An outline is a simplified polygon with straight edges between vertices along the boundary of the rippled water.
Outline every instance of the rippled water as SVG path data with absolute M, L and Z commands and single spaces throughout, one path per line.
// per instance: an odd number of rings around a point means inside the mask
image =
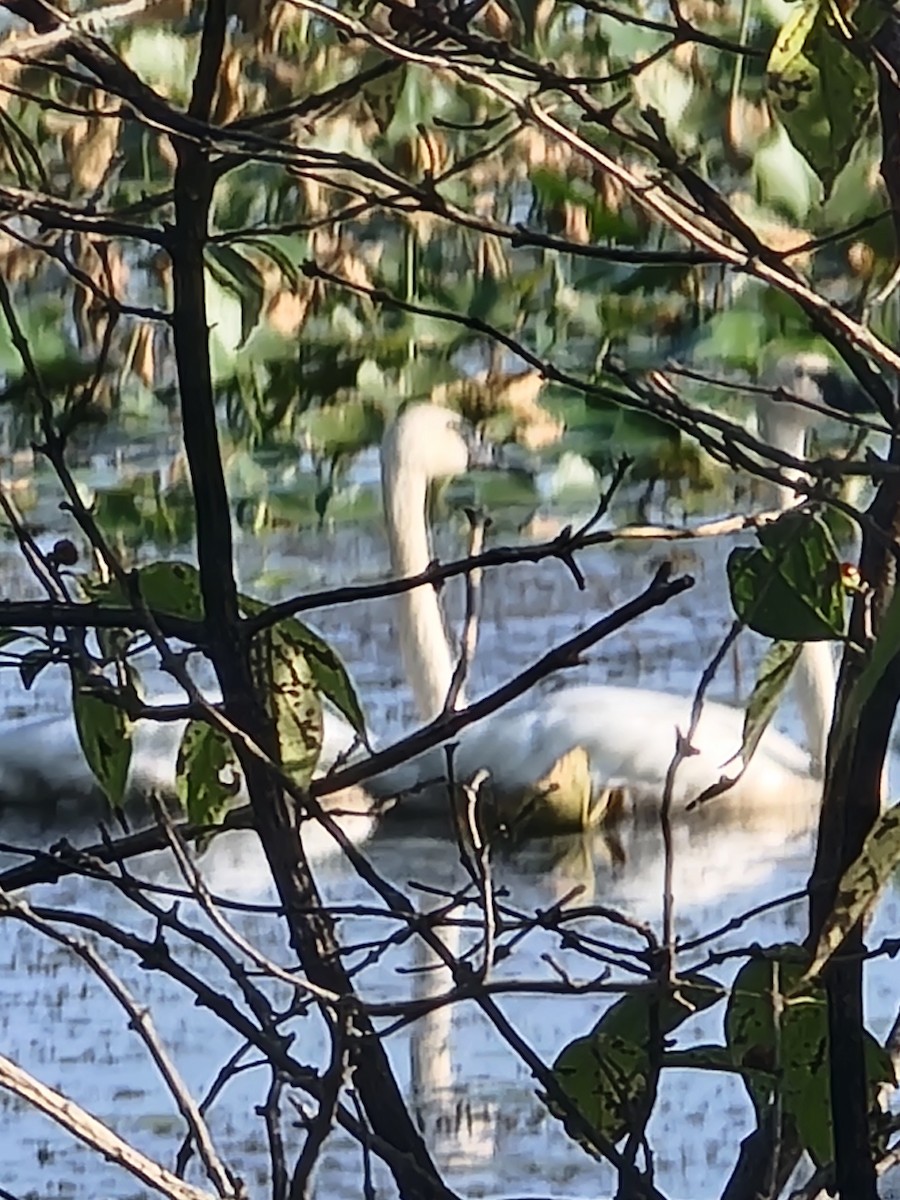
M 398 1077 L 411 1094 L 449 1186 L 469 1196 L 598 1196 L 613 1187 L 612 1174 L 573 1145 L 537 1098 L 531 1073 L 469 1001 L 390 1035 L 387 1044 Z M 482 630 L 473 691 L 496 684 L 578 628 L 644 587 L 653 566 L 666 557 L 698 577 L 697 587 L 593 650 L 576 677 L 690 692 L 728 624 L 722 574 L 729 543 L 609 547 L 582 556 L 587 586 L 582 594 L 560 564 L 517 567 L 486 578 Z M 0 1046 L 28 1071 L 70 1096 L 151 1156 L 171 1165 L 186 1129 L 126 1016 L 82 962 L 16 921 L 0 924 Z M 715 930 L 737 913 L 803 887 L 810 867 L 811 833 L 803 819 L 770 816 L 762 823 L 677 830 L 675 889 L 679 936 L 691 939 Z M 742 1085 L 723 1074 L 667 1072 L 648 1135 L 656 1156 L 657 1184 L 667 1196 L 697 1199 L 718 1196 L 753 1117 Z M 659 927 L 663 867 L 657 838 L 627 844 L 625 864 L 615 863 L 601 840 L 529 848 L 494 866 L 510 907 L 530 915 L 583 887 L 570 905 L 602 903 Z M 18 1196 L 129 1197 L 146 1194 L 135 1182 L 6 1093 L 0 1093 L 0 1185 Z M 374 577 L 386 570 L 384 542 L 378 529 L 341 527 L 239 542 L 242 583 L 276 596 L 305 585 Z M 151 1014 L 191 1092 L 202 1097 L 239 1042 L 163 974 L 143 969 L 133 955 L 104 943 L 103 956 Z M 385 739 L 408 725 L 412 711 L 400 671 L 389 602 L 317 612 L 316 623 L 351 665 L 374 729 Z M 274 899 L 267 868 L 253 835 L 236 833 L 217 839 L 201 863 L 211 890 L 250 906 L 230 913 L 240 930 L 271 958 L 290 965 L 282 923 L 263 907 Z M 232 1079 L 208 1116 L 217 1147 L 255 1195 L 267 1195 L 270 1166 L 263 1122 L 255 1110 L 269 1086 L 265 1071 L 249 1069 Z M 426 907 L 432 902 L 415 883 L 453 891 L 464 879 L 454 846 L 435 839 L 397 835 L 376 840 L 367 851 L 381 875 Z M 503 1011 L 536 1052 L 550 1062 L 570 1038 L 588 1031 L 605 1004 L 602 998 L 517 994 L 498 997 Z M 368 966 L 362 949 L 353 956 L 360 993 L 371 1002 L 396 1001 L 447 985 L 438 972 L 408 973 L 423 960 L 405 940 Z M 494 972 L 495 980 L 553 981 L 561 967 L 575 979 L 595 979 L 604 964 L 562 946 L 552 933 L 533 931 Z M 376 915 L 344 914 L 340 931 L 346 945 L 367 945 L 397 928 L 348 865 L 333 857 L 319 864 L 319 881 L 327 896 L 342 907 L 378 909 Z M 69 878 L 55 887 L 33 888 L 29 900 L 63 911 L 88 910 L 147 937 L 154 923 L 109 886 Z M 755 942 L 803 939 L 806 907 L 796 899 L 714 939 L 693 957 Z M 360 1194 L 361 1151 L 338 1132 L 326 1144 L 317 1179 L 317 1196 L 352 1197 Z M 899 977 L 893 962 L 879 959 L 866 975 L 871 1031 L 883 1039 L 894 1019 Z M 710 693 L 729 701 L 746 693 L 759 648 L 749 643 L 728 659 Z M 6 710 L 63 707 L 66 690 L 51 678 L 24 696 L 9 672 L 0 675 Z M 234 990 L 223 971 L 195 944 L 167 936 L 173 955 L 226 993 Z M 326 1042 L 317 1017 L 295 1020 L 297 1058 L 321 1064 Z M 580 933 L 634 948 L 636 940 L 593 914 L 571 923 Z M 722 1009 L 684 1028 L 682 1044 L 720 1038 Z M 136 873 L 158 884 L 177 881 L 173 863 L 161 854 L 136 865 Z M 869 942 L 895 930 L 900 920 L 896 892 L 890 891 L 881 906 Z M 2 548 L 0 575 L 9 595 L 22 594 L 21 568 L 10 546 Z M 6 823 L 2 838 L 32 846 L 47 835 Z M 285 1138 L 294 1153 L 303 1142 L 290 1104 L 285 1107 Z M 779 721 L 799 739 L 797 715 L 788 708 Z M 441 553 L 460 550 L 453 533 L 443 531 Z M 184 904 L 181 913 L 200 924 L 205 918 Z M 272 983 L 273 995 L 286 1002 L 288 989 Z

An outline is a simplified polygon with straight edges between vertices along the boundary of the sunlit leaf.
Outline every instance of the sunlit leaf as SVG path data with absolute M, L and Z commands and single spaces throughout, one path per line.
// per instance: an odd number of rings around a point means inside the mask
M 730 365 L 749 367 L 754 366 L 759 360 L 767 334 L 765 317 L 759 312 L 736 308 L 729 311 L 716 314 L 703 328 L 701 338 L 694 350 L 694 358 L 698 361 L 726 362 Z
M 181 35 L 171 27 L 163 24 L 150 27 L 141 27 L 135 24 L 124 48 L 124 57 L 131 68 L 150 86 L 157 86 L 162 93 L 178 104 L 189 98 L 189 81 L 193 75 L 197 47 L 194 41 Z
M 836 8 L 825 0 L 806 0 L 789 18 L 779 33 L 768 62 L 768 83 L 770 96 L 794 143 L 811 164 L 828 192 L 848 159 L 874 101 L 875 83 L 871 68 L 847 46 L 841 30 L 836 27 Z
M 778 640 L 793 641 L 829 640 L 842 637 L 845 629 L 845 592 L 841 584 L 840 565 L 833 538 L 825 522 L 815 516 L 790 513 L 758 530 L 759 549 L 737 548 L 729 556 L 727 568 L 732 604 L 737 617 L 755 631 Z
M 204 721 L 192 720 L 186 726 L 179 748 L 176 764 L 176 791 L 189 820 L 196 824 L 218 824 L 231 805 L 240 788 L 240 772 L 236 756 L 230 740 L 225 734 Z
M 209 328 L 209 352 L 213 381 L 217 383 L 233 378 L 236 367 L 236 357 L 244 341 L 244 307 L 240 298 L 232 289 L 221 286 L 213 276 L 212 272 L 207 269 L 204 281 Z
M 866 838 L 861 853 L 848 868 L 842 877 L 837 891 L 834 906 L 822 929 L 813 961 L 805 975 L 804 979 L 812 979 L 818 976 L 830 958 L 838 949 L 846 936 L 871 908 L 900 862 L 900 803 L 881 813 Z
M 199 571 L 194 565 L 181 561 L 159 561 L 140 568 L 137 573 L 141 597 L 150 611 L 190 620 L 203 620 L 203 605 Z M 101 585 L 87 584 L 94 601 L 113 607 L 132 608 L 132 600 L 117 580 Z
M 782 126 L 777 123 L 759 147 L 753 158 L 752 174 L 758 201 L 798 222 L 806 221 L 813 207 L 821 198 L 822 186 L 818 176 Z M 763 224 L 761 230 L 764 242 L 771 238 L 772 230 Z M 797 242 L 804 240 L 802 236 L 798 236 Z M 752 360 L 746 365 L 753 366 Z
M 554 1063 L 553 1072 L 559 1084 L 588 1122 L 614 1144 L 625 1136 L 635 1115 L 645 1102 L 651 1067 L 648 1047 L 651 1041 L 653 992 L 649 989 L 622 997 L 605 1013 L 589 1035 L 572 1041 L 562 1051 Z M 663 996 L 658 1008 L 657 1024 L 659 1036 L 668 1036 L 690 1017 L 715 1003 L 723 993 L 716 981 L 699 976 L 692 976 L 680 982 L 676 990 Z M 550 1104 L 555 1116 L 566 1117 Z
M 633 84 L 637 100 L 642 109 L 650 108 L 659 114 L 671 136 L 676 139 L 682 133 L 685 113 L 694 95 L 695 84 L 691 75 L 681 70 L 668 58 L 658 60 L 645 70 L 636 75 Z
M 428 73 L 411 65 L 402 71 L 402 85 L 396 98 L 390 120 L 385 132 L 385 137 L 388 144 L 393 145 L 402 139 L 407 139 L 417 134 L 419 127 L 427 124 L 431 121 L 434 107 L 431 95 L 431 86 Z
M 83 672 L 73 668 L 71 673 L 73 710 L 79 741 L 90 769 L 113 808 L 120 808 L 123 804 L 132 754 L 132 721 L 122 708 L 102 698 L 102 694 L 92 687 Z
M 383 432 L 384 421 L 379 409 L 366 401 L 348 400 L 342 403 L 310 409 L 303 417 L 302 426 L 314 448 L 329 457 L 355 453 L 378 442 Z
M 745 714 L 740 755 L 744 762 L 749 761 L 778 706 L 802 650 L 802 643 L 780 641 L 773 644 L 767 652 L 761 664 L 757 680 L 748 702 Z

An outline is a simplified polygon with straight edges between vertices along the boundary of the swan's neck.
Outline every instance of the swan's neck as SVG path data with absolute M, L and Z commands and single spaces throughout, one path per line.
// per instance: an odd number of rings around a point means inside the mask
M 767 406 L 759 415 L 759 435 L 761 441 L 801 462 L 806 458 L 806 439 L 810 415 L 798 406 L 785 401 Z M 776 503 L 779 509 L 787 509 L 802 499 L 791 486 L 774 483 Z M 787 479 L 803 479 L 803 472 L 795 468 L 779 467 L 780 474 Z
M 437 592 L 433 586 L 428 584 L 403 593 L 399 597 L 400 642 L 404 665 L 420 718 L 427 721 L 439 714 L 443 708 L 450 688 L 454 664 Z M 383 456 L 382 469 L 384 499 L 392 572 L 397 577 L 416 575 L 426 570 L 432 559 L 426 517 L 428 480 L 424 472 L 406 457 L 388 453 Z M 465 702 L 460 695 L 457 704 Z
M 794 673 L 794 686 L 798 704 L 805 728 L 807 745 L 810 753 L 813 772 L 817 775 L 824 775 L 827 743 L 832 721 L 836 687 L 836 678 L 832 645 L 829 641 L 806 642 L 802 648 Z
M 827 743 L 832 721 L 836 687 L 836 678 L 832 645 L 826 641 L 804 643 L 794 674 L 794 689 L 806 733 L 806 740 L 814 773 L 820 775 L 824 773 Z M 767 406 L 760 411 L 759 430 L 761 440 L 800 461 L 806 460 L 806 444 L 810 415 L 808 411 L 790 402 L 781 402 Z M 802 500 L 791 486 L 775 485 L 777 506 L 784 511 Z M 788 479 L 803 479 L 803 472 L 795 468 L 781 468 L 781 474 Z

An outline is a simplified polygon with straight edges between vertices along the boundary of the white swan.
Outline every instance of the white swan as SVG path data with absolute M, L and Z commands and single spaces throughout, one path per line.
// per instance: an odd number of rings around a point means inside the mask
M 653 690 L 615 686 L 571 685 L 544 695 L 529 696 L 461 732 L 453 759 L 455 779 L 465 782 L 481 771 L 489 772 L 494 792 L 513 801 L 530 794 L 564 756 L 578 747 L 587 752 L 594 803 L 615 790 L 632 800 L 659 799 L 676 744 L 676 729 L 687 732 L 693 699 Z M 384 436 L 382 473 L 393 573 L 401 577 L 425 570 L 432 558 L 426 521 L 426 495 L 431 481 L 466 469 L 468 449 L 456 414 L 426 403 L 406 409 Z M 813 799 L 821 787 L 813 772 L 822 763 L 835 690 L 832 651 L 826 642 L 805 645 L 796 681 L 799 702 L 811 741 L 809 753 L 773 729 L 767 730 L 737 783 L 727 792 L 729 805 L 781 805 L 794 798 Z M 435 588 L 426 585 L 402 594 L 398 600 L 401 649 L 419 716 L 427 722 L 444 710 L 455 662 Z M 679 809 L 726 775 L 733 776 L 741 763 L 732 761 L 742 746 L 744 711 L 720 703 L 706 702 L 692 744 L 695 752 L 678 765 L 672 799 Z M 761 413 L 763 439 L 800 458 L 804 450 L 795 435 L 809 425 L 809 412 L 795 405 L 774 402 Z M 442 746 L 413 760 L 420 782 L 444 780 L 446 756 Z M 436 803 L 429 790 L 399 801 L 398 809 L 418 818 Z M 786 505 L 794 490 L 783 488 L 780 501 Z M 798 381 L 791 373 L 790 384 L 794 392 Z
M 620 788 L 634 798 L 658 797 L 675 748 L 675 729 L 687 730 L 692 699 L 634 687 L 572 685 L 545 695 L 532 696 L 462 732 L 453 760 L 456 779 L 466 781 L 483 769 L 489 772 L 495 792 L 514 796 L 531 791 L 564 755 L 580 746 L 588 755 L 594 799 Z M 432 561 L 425 510 L 429 486 L 437 480 L 465 472 L 471 464 L 473 444 L 459 415 L 429 403 L 409 407 L 387 430 L 382 447 L 382 477 L 392 570 L 396 577 L 419 573 Z M 31 718 L 0 731 L 0 804 L 29 806 L 40 801 L 78 806 L 97 800 L 97 788 L 81 753 L 71 716 Z M 401 652 L 421 718 L 430 719 L 443 709 L 455 663 L 435 588 L 426 585 L 401 594 L 399 625 Z M 782 804 L 796 794 L 807 798 L 819 788 L 810 771 L 810 755 L 775 730 L 767 730 L 729 799 L 742 804 Z M 743 712 L 725 705 L 707 702 L 692 743 L 696 752 L 681 763 L 675 779 L 674 802 L 681 807 L 716 781 L 742 744 Z M 421 817 L 426 811 L 446 810 L 445 751 L 442 746 L 415 759 L 407 768 L 386 772 L 365 786 L 378 797 L 404 792 L 396 812 Z M 815 642 L 805 647 L 798 676 L 798 697 L 806 725 L 814 765 L 822 763 L 835 686 L 830 646 Z M 181 724 L 157 725 L 141 722 L 136 733 L 130 791 L 139 794 L 172 790 Z M 794 404 L 761 405 L 761 432 L 765 440 L 801 459 L 809 412 Z M 352 741 L 347 725 L 329 713 L 321 767 L 325 770 Z M 775 382 L 818 401 L 822 392 L 812 369 L 790 365 Z M 781 503 L 788 504 L 793 492 L 782 490 Z

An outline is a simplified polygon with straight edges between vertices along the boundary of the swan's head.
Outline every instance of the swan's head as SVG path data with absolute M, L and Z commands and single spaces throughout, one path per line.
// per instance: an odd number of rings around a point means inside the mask
M 816 351 L 778 358 L 763 375 L 762 380 L 771 391 L 757 396 L 758 431 L 760 439 L 769 446 L 788 454 L 798 461 L 807 458 L 808 432 L 827 419 L 829 408 L 838 414 L 862 411 L 871 407 L 871 401 L 857 384 L 837 370 L 829 358 Z M 793 486 L 777 486 L 776 493 L 780 507 L 787 507 L 796 501 L 798 493 Z M 798 467 L 782 466 L 781 472 L 783 479 L 796 480 L 802 476 Z M 783 398 L 785 394 L 795 397 L 799 403 Z
M 453 477 L 473 469 L 491 465 L 489 447 L 478 435 L 472 426 L 455 411 L 427 402 L 408 406 L 387 429 L 382 444 L 382 457 L 384 465 L 394 470 L 413 468 L 431 480 Z

